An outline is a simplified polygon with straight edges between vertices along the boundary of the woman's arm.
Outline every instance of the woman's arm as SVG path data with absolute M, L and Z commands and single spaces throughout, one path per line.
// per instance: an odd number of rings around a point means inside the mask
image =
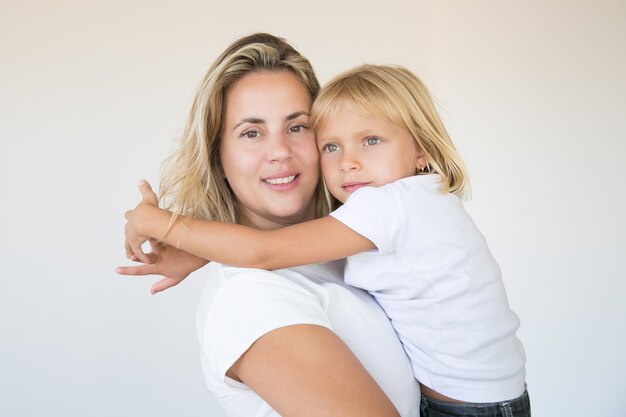
M 154 238 L 180 249 L 200 257 L 239 267 L 251 267 L 265 269 L 277 269 L 338 259 L 375 248 L 371 241 L 331 217 L 327 217 L 286 227 L 271 231 L 263 231 L 235 224 L 201 220 L 179 215 L 171 226 L 172 214 L 159 208 L 150 202 L 152 191 L 146 182 L 140 188 L 143 197 L 141 203 L 133 210 L 126 213 L 128 221 L 125 229 L 127 241 L 127 254 L 129 258 L 133 253 L 144 262 L 150 262 L 141 251 L 141 244 L 150 238 Z
M 228 371 L 227 375 L 246 384 L 281 415 L 302 417 L 317 416 L 350 417 L 354 416 L 371 417 L 399 415 L 390 400 L 341 339 L 329 329 L 321 326 L 303 324 L 284 327 L 271 331 L 257 340 Z

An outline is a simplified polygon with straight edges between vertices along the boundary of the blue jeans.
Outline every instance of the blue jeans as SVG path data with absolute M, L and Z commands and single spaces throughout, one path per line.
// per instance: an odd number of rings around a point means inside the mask
M 528 392 L 525 391 L 520 397 L 512 400 L 496 403 L 453 403 L 430 399 L 422 395 L 420 414 L 421 417 L 530 417 L 531 413 Z

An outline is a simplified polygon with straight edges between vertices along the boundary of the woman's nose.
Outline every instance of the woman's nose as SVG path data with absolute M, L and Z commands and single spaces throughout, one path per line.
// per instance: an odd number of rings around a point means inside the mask
M 291 158 L 292 152 L 289 142 L 289 138 L 285 134 L 279 133 L 272 136 L 268 142 L 269 147 L 268 152 L 268 159 L 273 162 L 279 162 Z

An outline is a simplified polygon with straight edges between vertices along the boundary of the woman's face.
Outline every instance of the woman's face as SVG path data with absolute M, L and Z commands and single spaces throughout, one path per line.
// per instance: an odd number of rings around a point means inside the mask
M 237 199 L 241 223 L 263 229 L 271 229 L 312 219 L 315 215 L 314 193 L 319 179 L 317 151 L 314 134 L 309 128 L 309 114 L 311 103 L 309 92 L 298 78 L 288 71 L 268 72 L 270 71 L 249 73 L 233 84 L 226 94 L 225 117 L 221 134 L 220 156 L 225 176 Z

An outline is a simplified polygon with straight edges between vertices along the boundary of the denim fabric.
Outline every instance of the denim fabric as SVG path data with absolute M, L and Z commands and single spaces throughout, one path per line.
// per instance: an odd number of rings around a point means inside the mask
M 420 414 L 421 417 L 530 417 L 531 413 L 529 396 L 526 390 L 521 396 L 515 399 L 498 403 L 454 403 L 446 402 L 430 399 L 422 395 Z

